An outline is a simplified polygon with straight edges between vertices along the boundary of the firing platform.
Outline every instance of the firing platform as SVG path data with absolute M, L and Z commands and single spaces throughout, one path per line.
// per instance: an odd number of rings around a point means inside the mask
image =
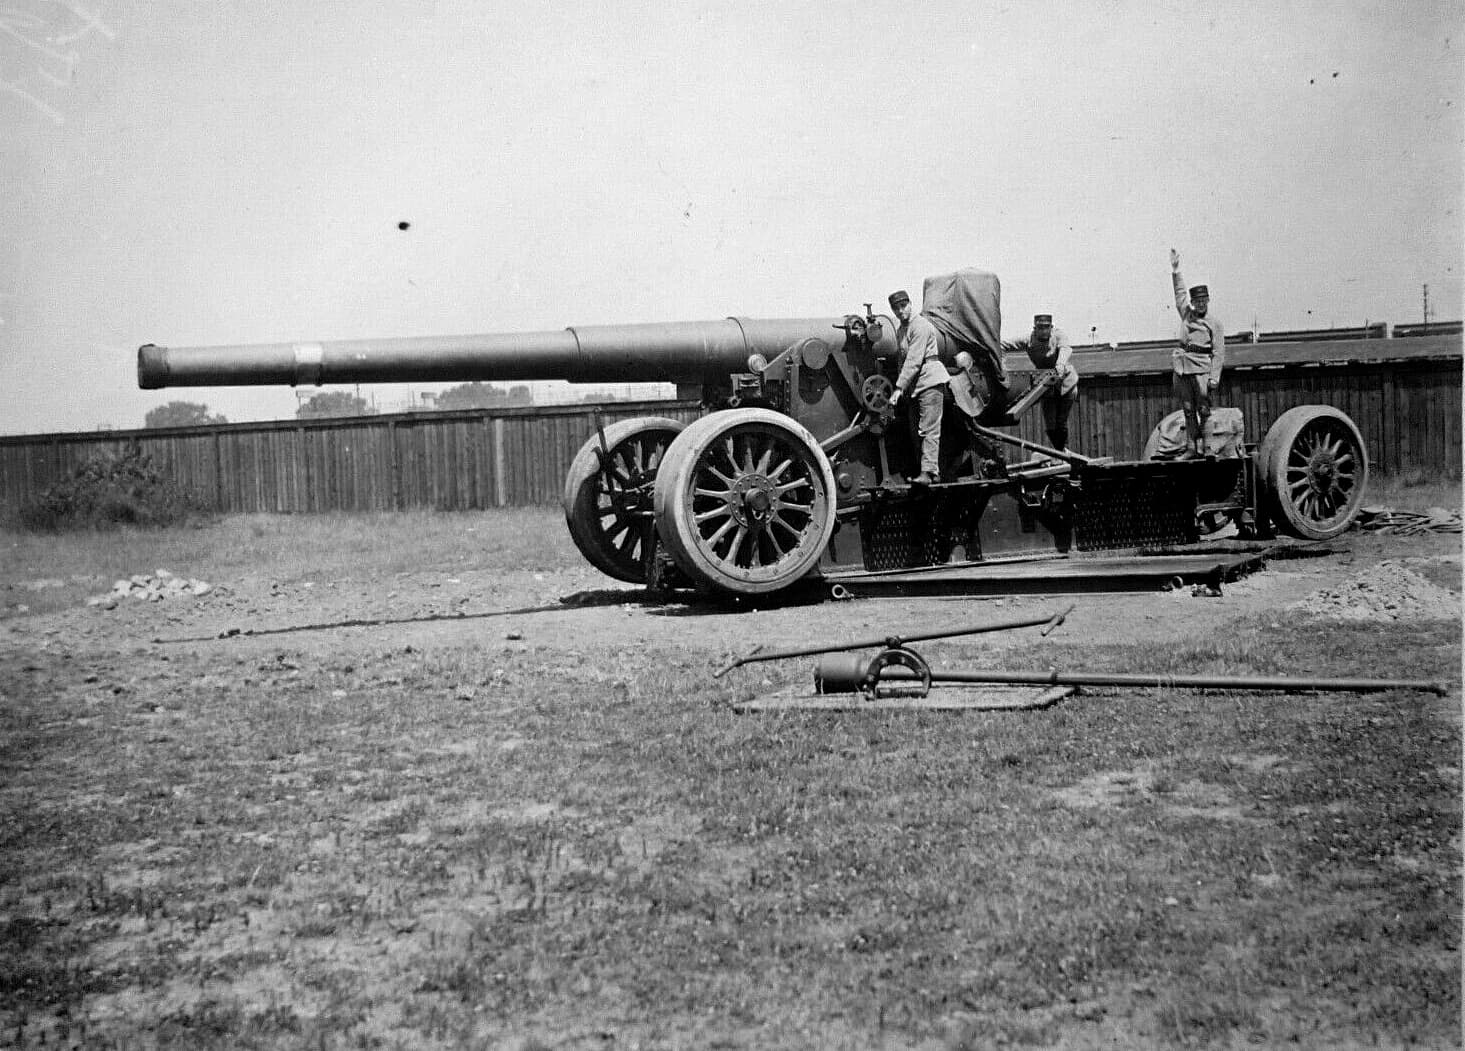
M 1205 584 L 1216 588 L 1259 569 L 1277 550 L 1271 547 L 1248 551 L 1222 551 L 1155 555 L 1051 556 L 873 573 L 830 574 L 823 579 L 826 587 L 842 586 L 851 597 L 916 597 L 954 595 L 1060 594 L 1155 591 L 1178 579 L 1183 585 Z
M 925 697 L 896 697 L 872 699 L 857 693 L 815 694 L 806 687 L 796 687 L 732 704 L 733 711 L 739 713 L 778 711 L 819 711 L 842 712 L 879 711 L 936 711 L 1011 712 L 1045 709 L 1078 692 L 1075 686 L 1060 686 L 1043 689 L 1026 686 L 985 686 L 934 686 Z

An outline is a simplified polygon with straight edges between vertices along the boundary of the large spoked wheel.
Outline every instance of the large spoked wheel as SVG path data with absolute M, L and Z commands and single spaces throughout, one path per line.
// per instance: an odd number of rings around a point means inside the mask
M 594 435 L 580 448 L 568 472 L 562 502 L 570 534 L 577 547 L 589 562 L 613 578 L 634 583 L 645 582 L 645 543 L 652 520 L 654 482 L 668 447 L 685 425 L 679 421 L 659 416 L 618 421 L 604 429 L 604 445 L 599 434 Z
M 655 483 L 655 513 L 659 538 L 679 568 L 696 582 L 739 594 L 767 594 L 791 585 L 815 567 L 830 539 L 834 527 L 835 493 L 832 466 L 812 435 L 797 422 L 767 409 L 740 409 L 714 413 L 690 424 L 671 444 Z
M 1257 453 L 1257 467 L 1271 517 L 1281 531 L 1304 539 L 1325 540 L 1341 534 L 1354 522 L 1364 499 L 1368 476 L 1368 461 L 1361 435 L 1349 416 L 1328 406 L 1299 406 L 1284 413 L 1270 428 Z

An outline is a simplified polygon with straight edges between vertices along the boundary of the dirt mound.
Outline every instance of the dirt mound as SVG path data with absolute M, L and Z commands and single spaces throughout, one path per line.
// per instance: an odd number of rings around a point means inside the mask
M 1320 590 L 1293 604 L 1287 608 L 1321 617 L 1345 620 L 1371 620 L 1392 621 L 1414 619 L 1458 619 L 1462 612 L 1461 596 L 1426 579 L 1402 561 L 1383 560 L 1348 578 L 1337 586 Z

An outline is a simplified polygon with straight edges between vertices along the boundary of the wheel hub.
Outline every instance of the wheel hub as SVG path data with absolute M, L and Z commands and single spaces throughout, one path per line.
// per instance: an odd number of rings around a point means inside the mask
M 728 506 L 734 518 L 743 526 L 760 525 L 768 519 L 774 507 L 774 484 L 768 477 L 757 473 L 740 476 L 731 488 L 727 498 Z
M 1308 468 L 1308 478 L 1313 489 L 1318 492 L 1328 492 L 1333 487 L 1336 470 L 1336 465 L 1332 457 L 1326 451 L 1318 451 L 1310 458 Z

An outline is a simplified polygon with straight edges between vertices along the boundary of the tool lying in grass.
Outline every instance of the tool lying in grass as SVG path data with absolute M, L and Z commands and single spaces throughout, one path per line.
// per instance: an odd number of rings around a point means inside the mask
M 833 710 L 883 709 L 960 710 L 1025 710 L 1051 706 L 1085 686 L 1297 692 L 1375 692 L 1393 690 L 1416 690 L 1444 694 L 1447 688 L 1439 682 L 1386 679 L 1177 675 L 1158 673 L 1115 673 L 1083 671 L 935 670 L 907 644 L 919 640 L 1043 625 L 1045 636 L 1063 622 L 1074 606 L 1048 618 L 1028 618 L 966 628 L 795 650 L 755 651 L 714 672 L 716 678 L 745 663 L 819 654 L 814 676 L 814 695 L 798 695 L 789 691 L 735 703 L 735 711 L 807 708 Z M 1000 687 L 1045 686 L 1042 694 L 1003 700 Z M 931 696 L 935 686 L 998 687 L 998 691 L 948 690 L 940 697 Z M 849 651 L 882 647 L 874 656 Z
M 860 693 L 872 698 L 899 696 L 926 697 L 933 686 L 941 684 L 968 684 L 1037 685 L 1052 687 L 1123 686 L 1181 689 L 1220 689 L 1281 692 L 1378 692 L 1392 690 L 1419 690 L 1443 695 L 1446 689 L 1442 683 L 1417 680 L 1389 680 L 1185 675 L 1086 672 L 985 670 L 932 672 L 920 656 L 905 648 L 890 648 L 872 658 L 847 653 L 826 655 L 815 668 L 815 687 L 819 694 Z
M 733 703 L 735 712 L 786 710 L 864 711 L 880 710 L 1023 711 L 1046 708 L 1080 691 L 1080 687 L 1114 687 L 1251 690 L 1289 692 L 1360 692 L 1394 690 L 1420 690 L 1443 694 L 1447 689 L 1440 683 L 1407 680 L 1324 679 L 1218 676 L 1177 676 L 1158 674 L 990 670 L 933 672 L 919 655 L 905 648 L 891 648 L 872 657 L 847 653 L 825 655 L 815 670 L 815 693 L 801 693 L 794 688 Z M 1017 687 L 1045 686 L 1039 695 Z
M 910 652 L 905 646 L 912 642 L 1010 630 L 1026 627 L 1043 626 L 1042 635 L 1046 636 L 1063 623 L 1066 617 L 1075 607 L 1071 605 L 1060 612 L 966 627 L 942 629 L 922 633 L 900 636 L 893 635 L 838 644 L 769 651 L 757 647 L 744 656 L 736 658 L 713 673 L 713 678 L 720 678 L 731 670 L 746 664 L 883 646 L 888 651 Z

